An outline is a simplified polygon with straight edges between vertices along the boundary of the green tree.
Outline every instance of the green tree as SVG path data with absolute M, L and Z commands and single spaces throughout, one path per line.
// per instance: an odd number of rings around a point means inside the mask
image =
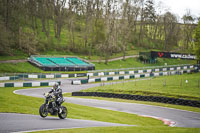
M 200 60 L 200 20 L 198 23 L 198 26 L 195 31 L 195 52 L 197 56 L 197 59 Z

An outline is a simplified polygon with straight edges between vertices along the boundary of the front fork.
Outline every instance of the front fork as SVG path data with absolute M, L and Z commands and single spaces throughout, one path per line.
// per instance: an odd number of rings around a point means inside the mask
M 46 101 L 44 102 L 46 110 L 48 110 L 48 100 L 44 100 Z
M 45 105 L 49 104 L 48 103 L 48 100 L 45 99 Z

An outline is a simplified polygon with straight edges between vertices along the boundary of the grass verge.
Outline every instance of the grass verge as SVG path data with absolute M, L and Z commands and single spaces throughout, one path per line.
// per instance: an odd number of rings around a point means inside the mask
M 200 129 L 198 128 L 186 128 L 170 127 L 151 127 L 142 126 L 138 127 L 100 127 L 84 128 L 72 129 L 68 129 L 49 131 L 39 131 L 42 133 L 50 133 L 48 132 L 55 133 L 199 133 L 200 131 Z
M 128 100 L 124 99 L 110 98 L 99 97 L 87 96 L 71 96 L 71 93 L 67 93 L 63 95 L 65 96 L 63 97 L 74 97 L 81 98 L 92 99 L 103 100 L 110 101 L 119 102 L 134 103 L 143 104 L 152 105 L 164 107 L 178 109 L 189 111 L 198 112 L 200 113 L 200 108 L 187 106 L 178 105 L 168 104 L 162 103 L 152 102 L 144 101 Z
M 81 119 L 92 120 L 108 122 L 118 123 L 134 125 L 143 126 L 158 126 L 165 127 L 162 122 L 151 118 L 147 118 L 138 116 L 133 114 L 126 113 L 114 111 L 109 110 L 101 109 L 79 105 L 69 103 L 65 103 L 62 105 L 67 106 L 69 114 L 68 115 L 69 118 Z M 39 115 L 39 109 L 40 105 L 44 102 L 44 99 L 40 98 L 31 97 L 14 94 L 13 92 L 16 88 L 4 88 L 0 88 L 0 101 L 1 105 L 0 108 L 0 112 L 21 113 Z M 24 88 L 17 88 L 18 89 L 26 89 Z
M 132 82 L 122 83 L 96 87 L 87 89 L 82 91 L 86 92 L 102 92 L 115 93 L 126 94 L 143 95 L 147 96 L 151 95 L 156 96 L 160 96 L 178 98 L 194 100 L 200 100 L 200 73 L 194 73 L 196 74 L 191 74 L 177 75 L 169 76 L 157 77 L 152 79 L 146 80 L 140 80 Z

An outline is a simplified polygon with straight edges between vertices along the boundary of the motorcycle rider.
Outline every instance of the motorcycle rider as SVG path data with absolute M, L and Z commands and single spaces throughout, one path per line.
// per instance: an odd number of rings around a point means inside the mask
M 58 107 L 58 109 L 63 102 L 65 100 L 63 99 L 62 90 L 59 85 L 60 84 L 56 82 L 52 88 L 50 92 L 49 90 L 49 93 L 53 93 L 56 99 L 55 100 L 56 103 Z

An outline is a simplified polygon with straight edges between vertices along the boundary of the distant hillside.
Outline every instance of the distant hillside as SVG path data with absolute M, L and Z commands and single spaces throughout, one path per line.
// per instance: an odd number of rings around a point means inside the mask
M 110 56 L 120 53 L 124 56 L 127 55 L 127 51 L 139 49 L 154 49 L 166 51 L 193 52 L 194 45 L 194 41 L 193 37 L 196 26 L 194 23 L 195 18 L 193 18 L 191 14 L 187 14 L 182 17 L 184 24 L 179 24 L 176 16 L 168 11 L 163 14 L 157 14 L 155 5 L 152 1 L 148 0 L 143 3 L 144 7 L 143 9 L 137 1 L 133 2 L 126 1 L 122 3 L 118 1 L 105 1 L 101 0 L 90 2 L 92 1 L 75 1 L 57 0 L 57 2 L 49 1 L 45 0 L 41 1 L 35 0 L 23 0 L 19 1 L 13 0 L 3 1 L 0 5 L 0 47 L 1 45 L 0 55 L 21 55 L 24 53 L 25 55 L 40 54 L 80 54 L 90 57 L 95 55 L 104 58 L 106 63 Z

